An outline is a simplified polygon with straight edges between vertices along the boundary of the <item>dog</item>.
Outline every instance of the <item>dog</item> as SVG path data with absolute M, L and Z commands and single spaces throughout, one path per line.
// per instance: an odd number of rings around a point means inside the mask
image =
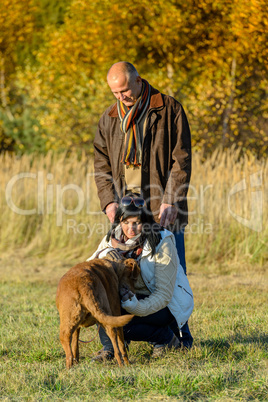
M 60 318 L 60 340 L 66 355 L 66 366 L 68 369 L 79 362 L 79 335 L 81 327 L 88 327 L 98 323 L 103 327 L 110 338 L 113 345 L 115 357 L 120 367 L 124 364 L 129 364 L 126 348 L 124 343 L 123 326 L 130 322 L 134 316 L 129 314 L 121 315 L 120 295 L 124 297 L 134 291 L 134 284 L 137 279 L 140 272 L 140 268 L 134 259 L 128 259 L 120 261 L 111 261 L 107 259 L 100 259 L 96 258 L 92 260 L 80 263 L 70 269 L 60 280 L 57 288 L 56 303 Z

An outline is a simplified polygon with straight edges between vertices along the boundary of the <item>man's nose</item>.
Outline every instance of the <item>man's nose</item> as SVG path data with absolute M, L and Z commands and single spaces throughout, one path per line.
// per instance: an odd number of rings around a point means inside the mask
M 120 93 L 119 96 L 119 100 L 122 101 L 125 99 L 125 95 L 122 93 Z

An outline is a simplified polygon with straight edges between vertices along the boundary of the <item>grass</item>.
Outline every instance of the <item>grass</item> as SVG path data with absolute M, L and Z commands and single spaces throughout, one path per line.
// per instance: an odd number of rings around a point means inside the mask
M 195 298 L 195 308 L 190 320 L 190 326 L 194 339 L 194 346 L 190 352 L 170 352 L 163 358 L 153 361 L 149 344 L 133 342 L 130 346 L 131 366 L 121 369 L 113 362 L 105 364 L 92 363 L 90 358 L 101 346 L 97 339 L 89 344 L 80 346 L 81 358 L 79 365 L 69 371 L 65 369 L 64 353 L 59 340 L 59 319 L 55 304 L 56 287 L 61 276 L 74 264 L 86 259 L 93 251 L 109 226 L 104 214 L 98 214 L 99 206 L 95 185 L 92 180 L 92 161 L 83 154 L 79 159 L 74 155 L 49 155 L 38 158 L 1 156 L 0 231 L 0 401 L 82 401 L 174 400 L 179 401 L 266 401 L 268 397 L 268 330 L 267 299 L 268 289 L 267 250 L 268 238 L 266 201 L 267 197 L 267 161 L 259 161 L 232 151 L 226 153 L 218 152 L 205 161 L 200 153 L 194 154 L 192 186 L 189 192 L 190 221 L 186 234 L 186 247 L 188 274 Z M 237 215 L 249 221 L 261 216 L 262 229 L 256 225 L 255 230 L 237 221 Z M 37 208 L 36 212 L 30 215 L 22 215 L 15 212 L 8 205 L 8 193 L 16 207 L 27 210 Z M 83 207 L 71 215 L 78 204 L 78 194 L 70 184 L 82 189 L 85 199 Z M 18 179 L 11 191 L 7 191 L 11 179 L 23 172 L 32 173 L 32 178 Z M 85 340 L 95 337 L 96 328 L 82 330 L 81 338 Z M 239 182 L 246 184 L 244 190 L 230 196 L 232 188 Z M 67 227 L 69 219 L 74 219 L 72 228 L 68 232 Z M 254 181 L 259 171 L 261 180 Z M 254 198 L 253 192 L 262 198 Z
M 64 353 L 59 341 L 59 319 L 55 304 L 56 283 L 68 267 L 55 262 L 55 269 L 46 277 L 40 277 L 40 271 L 45 272 L 48 266 L 54 265 L 52 261 L 32 257 L 29 261 L 17 263 L 18 276 L 13 271 L 15 260 L 2 260 L 2 270 L 5 269 L 5 278 L 0 282 L 1 300 L 0 337 L 0 390 L 1 400 L 58 401 L 103 400 L 107 401 L 128 400 L 214 400 L 223 401 L 234 400 L 247 401 L 254 400 L 263 401 L 267 400 L 268 384 L 268 329 L 267 304 L 268 276 L 266 270 L 257 266 L 235 267 L 234 272 L 220 273 L 210 273 L 203 265 L 192 265 L 189 277 L 195 296 L 195 309 L 190 320 L 190 325 L 194 338 L 194 346 L 190 352 L 169 352 L 166 357 L 154 361 L 150 360 L 151 348 L 145 343 L 133 342 L 130 346 L 130 359 L 132 364 L 128 367 L 121 369 L 113 362 L 104 364 L 92 363 L 89 357 L 101 347 L 98 338 L 89 344 L 80 346 L 81 358 L 80 364 L 69 371 L 65 369 Z M 82 330 L 81 339 L 92 339 L 96 332 L 95 328 Z M 33 265 L 40 268 L 33 274 Z

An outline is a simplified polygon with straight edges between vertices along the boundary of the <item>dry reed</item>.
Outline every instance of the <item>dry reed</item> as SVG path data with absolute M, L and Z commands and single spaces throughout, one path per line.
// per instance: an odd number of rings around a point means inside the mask
M 1 253 L 14 253 L 18 249 L 23 250 L 23 255 L 37 255 L 41 256 L 56 253 L 65 257 L 85 258 L 92 252 L 110 227 L 107 219 L 101 211 L 93 176 L 93 163 L 91 158 L 82 153 L 79 157 L 75 154 L 56 154 L 51 152 L 44 156 L 32 156 L 24 155 L 20 157 L 1 154 L 0 158 L 2 170 L 0 177 L 1 186 L 0 203 L 1 211 L 0 224 Z M 239 150 L 215 151 L 210 158 L 204 159 L 201 152 L 193 153 L 193 170 L 189 194 L 189 224 L 186 229 L 187 256 L 189 262 L 236 261 L 246 261 L 264 264 L 267 257 L 267 210 L 265 206 L 267 195 L 267 185 L 266 181 L 268 165 L 267 160 L 257 160 L 253 156 L 241 155 Z

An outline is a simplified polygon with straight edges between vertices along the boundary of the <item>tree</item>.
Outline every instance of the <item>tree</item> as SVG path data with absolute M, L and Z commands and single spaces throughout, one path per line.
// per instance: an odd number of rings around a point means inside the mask
M 44 33 L 49 26 L 57 26 L 63 22 L 63 16 L 67 8 L 68 0 L 1 0 L 0 5 L 0 150 L 13 150 L 23 152 L 28 152 L 39 151 L 44 152 L 46 143 L 46 128 L 41 125 L 39 119 L 39 113 L 34 115 L 35 110 L 30 101 L 29 93 L 24 88 L 25 81 L 18 83 L 18 78 L 22 75 L 22 71 L 32 68 L 36 65 L 36 60 L 35 56 L 37 48 L 44 43 Z M 39 112 L 45 107 L 39 101 Z
M 85 148 L 90 150 L 98 120 L 103 110 L 111 103 L 113 98 L 106 83 L 106 73 L 111 64 L 120 60 L 127 60 L 135 64 L 142 76 L 160 90 L 176 97 L 186 107 L 192 131 L 194 147 L 204 147 L 208 153 L 218 146 L 228 147 L 234 144 L 248 150 L 249 146 L 260 155 L 266 151 L 264 126 L 267 79 L 266 74 L 267 65 L 266 34 L 267 29 L 266 4 L 264 0 L 192 0 L 186 2 L 182 0 L 138 0 L 123 6 L 119 0 L 69 0 L 66 7 L 59 12 L 57 22 L 49 22 L 44 26 L 34 53 L 34 60 L 17 69 L 17 79 L 23 96 L 31 110 L 31 116 L 40 123 L 40 131 L 48 149 Z M 34 13 L 42 16 L 47 1 L 42 0 L 43 7 Z

